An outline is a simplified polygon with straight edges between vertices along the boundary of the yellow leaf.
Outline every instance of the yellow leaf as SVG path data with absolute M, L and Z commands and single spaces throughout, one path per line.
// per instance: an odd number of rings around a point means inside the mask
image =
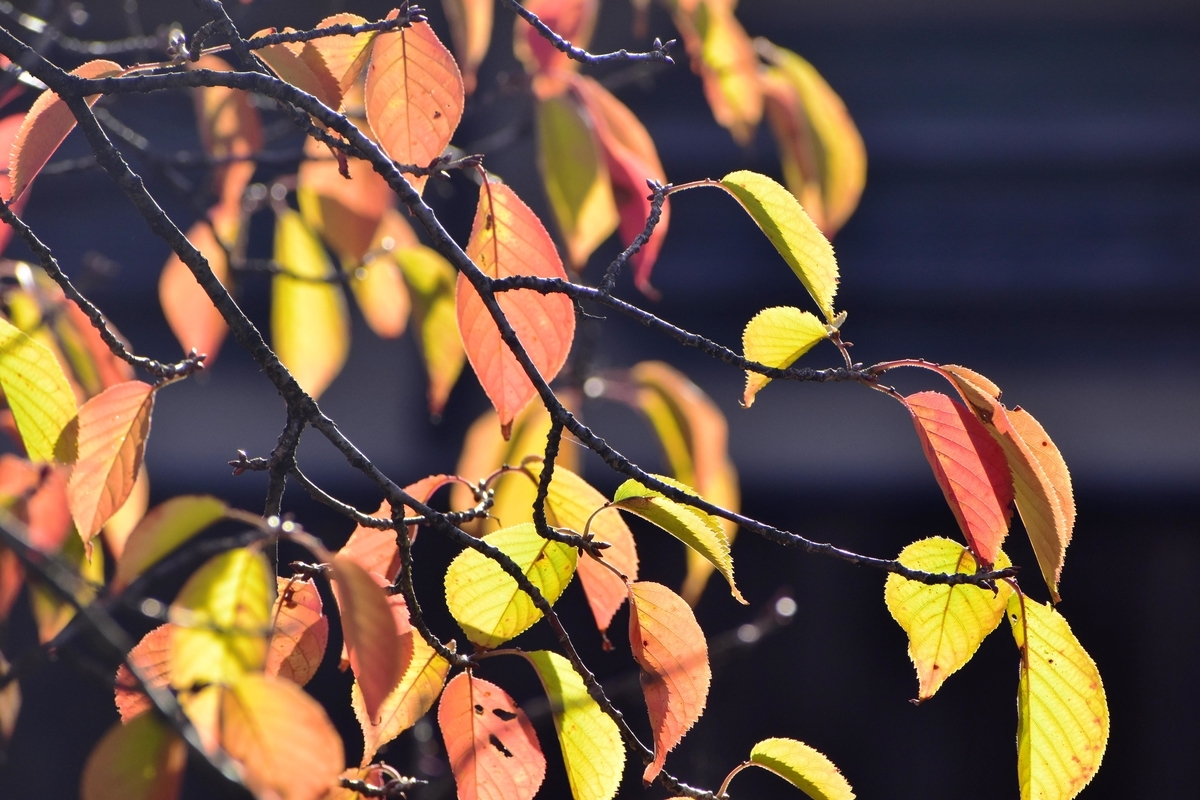
M 181 589 L 170 609 L 170 621 L 178 627 L 172 632 L 171 683 L 175 689 L 189 689 L 198 684 L 208 683 L 227 684 L 246 672 L 260 670 L 265 662 L 275 582 L 270 566 L 262 554 L 246 548 L 239 548 L 215 556 L 194 573 Z
M 753 44 L 733 13 L 734 4 L 725 0 L 696 0 L 674 3 L 674 21 L 680 32 L 691 60 L 692 70 L 702 77 L 704 91 L 715 120 L 728 129 L 739 144 L 748 144 L 761 118 L 763 107 L 762 94 L 758 79 L 758 61 Z
M 103 551 L 93 551 L 89 559 L 84 542 L 77 536 L 69 534 L 57 556 L 86 580 L 75 598 L 82 605 L 86 605 L 95 599 L 98 588 L 104 585 L 104 564 Z M 75 607 L 43 583 L 35 583 L 31 589 L 31 603 L 38 630 L 39 643 L 45 644 L 61 632 L 76 614 Z
M 804 211 L 797 200 L 782 186 L 767 176 L 748 171 L 739 171 L 726 175 L 721 181 L 721 186 L 737 199 L 767 236 L 804 285 L 830 324 L 834 321 L 833 299 L 837 291 L 838 269 L 832 246 Z
M 760 742 L 751 750 L 750 763 L 772 772 L 796 786 L 814 800 L 852 800 L 855 796 L 849 784 L 834 764 L 820 752 L 801 742 L 785 738 L 772 738 Z
M 538 103 L 537 110 L 539 166 L 548 198 L 564 240 L 569 261 L 577 269 L 583 267 L 594 250 L 617 229 L 619 218 L 608 169 L 599 149 L 592 126 L 571 94 L 563 94 Z
M 81 800 L 172 800 L 177 797 L 187 759 L 185 742 L 152 711 L 138 716 L 127 724 L 117 723 L 109 730 L 92 751 L 84 767 L 80 792 Z
M 4 319 L 0 319 L 0 384 L 29 458 L 36 462 L 52 462 L 58 456 L 69 453 L 73 459 L 75 430 L 72 424 L 76 416 L 76 400 L 61 366 L 49 349 L 29 337 Z M 65 439 L 62 452 L 57 451 L 61 439 Z
M 450 612 L 472 642 L 484 649 L 492 649 L 525 631 L 542 617 L 542 612 L 535 607 L 532 600 L 496 562 L 475 550 L 468 549 L 459 554 L 451 563 L 445 575 L 446 599 Z M 483 540 L 508 555 L 551 604 L 558 600 L 573 576 L 576 567 L 577 551 L 565 544 L 544 539 L 538 535 L 533 524 L 527 523 L 497 531 Z
M 666 498 L 658 491 L 646 487 L 631 478 L 617 488 L 613 502 L 615 506 L 644 518 L 676 537 L 709 561 L 728 581 L 733 595 L 741 604 L 748 604 L 734 583 L 730 546 L 718 518 L 704 511 Z M 685 484 L 660 476 L 653 476 L 664 482 L 690 494 L 695 494 L 695 490 Z
M 566 658 L 550 651 L 534 651 L 524 654 L 536 670 L 550 701 L 557 733 L 574 800 L 611 800 L 619 788 L 624 769 L 625 751 L 616 723 L 605 713 L 588 693 L 584 682 Z
M 1008 614 L 1016 643 L 1023 653 L 1018 694 L 1018 773 L 1022 800 L 1071 800 L 1084 788 L 1100 766 L 1109 736 L 1109 715 L 1104 688 L 1096 665 L 1072 633 L 1065 619 L 1053 608 L 1014 593 L 1008 600 Z
M 155 563 L 200 532 L 223 517 L 227 507 L 224 502 L 214 497 L 203 495 L 175 497 L 154 508 L 141 520 L 127 539 L 125 549 L 118 561 L 112 587 L 114 593 L 118 592 Z
M 933 696 L 945 680 L 969 661 L 981 643 L 1000 623 L 1012 587 L 1000 581 L 997 593 L 971 585 L 926 585 L 891 573 L 886 582 L 885 599 L 889 612 L 909 636 L 909 654 L 916 668 L 919 685 L 918 702 Z M 913 543 L 900 552 L 899 561 L 909 568 L 935 573 L 976 573 L 976 563 L 969 550 L 962 545 L 949 539 L 934 537 Z M 1007 567 L 1011 563 L 1001 550 L 994 566 L 999 569 Z
M 275 260 L 286 274 L 275 274 L 272 285 L 271 325 L 273 345 L 280 359 L 304 389 L 316 399 L 343 368 L 349 349 L 349 323 L 345 301 L 341 288 L 329 281 L 336 273 L 319 240 L 306 225 L 298 212 L 288 210 L 278 216 L 275 234 Z
M 465 352 L 458 332 L 455 301 L 456 271 L 448 261 L 431 248 L 420 246 L 398 249 L 393 255 L 411 292 L 413 312 L 419 332 L 422 354 L 429 380 L 428 396 L 431 414 L 439 418 L 451 390 L 457 381 L 465 361 Z
M 776 307 L 763 310 L 750 320 L 743 333 L 743 348 L 745 358 L 771 367 L 785 369 L 819 342 L 828 336 L 827 327 L 812 314 L 792 307 Z M 750 407 L 753 403 L 755 396 L 772 378 L 748 370 L 746 387 L 743 398 L 743 406 Z

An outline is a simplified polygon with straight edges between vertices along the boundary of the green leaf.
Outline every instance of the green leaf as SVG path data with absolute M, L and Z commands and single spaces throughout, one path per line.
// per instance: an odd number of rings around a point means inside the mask
M 885 599 L 889 612 L 909 636 L 909 654 L 916 668 L 919 684 L 918 701 L 929 700 L 947 678 L 969 661 L 985 638 L 1000 624 L 1012 588 L 1007 584 L 999 581 L 996 593 L 971 585 L 927 585 L 890 573 L 886 582 Z M 976 562 L 967 547 L 948 539 L 935 537 L 912 543 L 899 554 L 899 561 L 909 568 L 935 573 L 976 573 Z M 998 569 L 1011 565 L 1006 555 L 1000 550 L 994 567 Z
M 770 240 L 799 278 L 830 323 L 834 321 L 833 299 L 837 291 L 838 267 L 831 244 L 807 215 L 795 197 L 782 186 L 767 176 L 748 171 L 738 171 L 726 175 L 719 184 L 738 200 Z
M 29 457 L 34 462 L 53 462 L 57 456 L 60 460 L 73 460 L 75 447 L 73 422 L 77 413 L 76 400 L 61 366 L 49 349 L 31 338 L 5 320 L 0 319 L 0 384 Z
M 745 358 L 770 367 L 784 369 L 792 365 L 796 360 L 829 335 L 828 328 L 812 314 L 793 307 L 774 307 L 763 310 L 750 320 L 743 333 L 743 349 Z M 758 391 L 772 379 L 759 373 L 747 371 L 747 381 L 742 403 L 746 408 L 751 406 Z
M 439 416 L 460 374 L 466 358 L 457 324 L 455 297 L 457 273 L 451 264 L 437 252 L 425 246 L 397 249 L 393 254 L 411 291 L 414 317 L 418 326 L 421 350 L 429 381 L 428 396 L 431 414 Z
M 472 642 L 484 649 L 493 649 L 529 628 L 542 617 L 542 612 L 535 607 L 532 600 L 496 562 L 477 551 L 468 549 L 459 554 L 451 563 L 445 575 L 446 599 L 450 612 Z M 556 602 L 574 575 L 578 552 L 566 544 L 543 539 L 530 522 L 488 534 L 483 540 L 508 555 L 550 603 Z
M 147 513 L 130 534 L 118 563 L 111 590 L 115 595 L 146 570 L 206 528 L 221 519 L 228 507 L 222 500 L 206 495 L 178 496 L 161 504 Z
M 275 580 L 267 560 L 261 553 L 244 547 L 216 555 L 194 573 L 180 591 L 170 609 L 170 621 L 177 626 L 172 636 L 171 677 L 172 686 L 177 689 L 189 689 L 198 684 L 228 684 L 244 673 L 262 669 L 266 659 Z
M 534 651 L 524 654 L 536 670 L 550 701 L 568 778 L 575 800 L 611 800 L 619 789 L 625 762 L 625 751 L 616 723 L 606 714 L 589 694 L 582 679 L 566 658 L 550 651 Z
M 750 763 L 772 772 L 791 783 L 815 800 L 852 800 L 855 796 L 849 784 L 834 764 L 823 754 L 800 741 L 784 738 L 771 738 L 758 743 L 751 751 Z
M 699 509 L 670 500 L 657 491 L 648 488 L 631 478 L 619 487 L 614 496 L 613 505 L 648 520 L 677 538 L 709 561 L 728 580 L 734 598 L 743 604 L 748 604 L 734 583 L 732 560 L 729 542 L 722 528 L 720 519 Z M 682 483 L 662 476 L 653 477 L 690 494 L 695 494 L 695 489 Z
M 118 723 L 111 727 L 93 750 L 84 767 L 80 792 L 81 800 L 171 800 L 178 795 L 187 757 L 187 750 L 183 740 L 153 712 L 144 712 L 126 724 Z

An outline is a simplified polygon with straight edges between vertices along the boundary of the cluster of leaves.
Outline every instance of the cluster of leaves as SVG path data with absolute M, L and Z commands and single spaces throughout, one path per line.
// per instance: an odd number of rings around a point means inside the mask
M 1108 735 L 1108 712 L 1098 670 L 1057 611 L 1023 595 L 1002 547 L 1016 507 L 1055 602 L 1075 513 L 1068 467 L 1031 414 L 1002 404 L 999 387 L 968 368 L 915 361 L 854 365 L 839 334 L 847 315 L 834 309 L 839 269 L 829 238 L 854 209 L 866 173 L 862 144 L 839 99 L 805 60 L 764 40 L 750 41 L 727 0 L 671 0 L 667 5 L 718 121 L 745 142 L 765 111 L 780 145 L 786 185 L 747 170 L 691 184 L 668 185 L 653 142 L 633 113 L 595 80 L 580 73 L 597 12 L 597 0 L 535 0 L 520 8 L 513 46 L 530 75 L 536 106 L 540 166 L 567 262 L 575 275 L 614 231 L 627 246 L 596 290 L 570 279 L 553 237 L 513 189 L 450 146 L 490 36 L 492 3 L 447 0 L 459 61 L 411 7 L 375 23 L 347 13 L 327 18 L 313 32 L 263 31 L 245 40 L 227 23 L 231 51 L 255 54 L 237 70 L 211 52 L 184 53 L 175 63 L 132 66 L 93 60 L 74 71 L 74 79 L 132 81 L 191 75 L 200 139 L 212 164 L 212 205 L 165 266 L 159 287 L 163 310 L 189 358 L 167 366 L 137 356 L 64 276 L 52 256 L 15 215 L 35 176 L 88 109 L 60 92 L 45 90 L 27 112 L 0 120 L 0 144 L 11 143 L 5 217 L 42 258 L 41 267 L 10 262 L 0 325 L 0 383 L 6 407 L 1 424 L 24 454 L 1 457 L 0 617 L 8 615 L 34 553 L 53 555 L 83 579 L 72 593 L 50 579 L 35 586 L 33 608 L 44 645 L 59 645 L 72 619 L 136 600 L 146 580 L 222 519 L 250 526 L 249 541 L 208 558 L 168 604 L 140 604 L 163 622 L 129 650 L 114 682 L 121 721 L 98 743 L 83 773 L 86 799 L 177 797 L 189 746 L 263 798 L 346 798 L 404 793 L 413 782 L 376 758 L 381 748 L 434 709 L 461 798 L 533 798 L 545 778 L 546 756 L 527 715 L 504 689 L 475 675 L 488 657 L 519 656 L 535 670 L 551 706 L 562 758 L 575 800 L 611 800 L 621 784 L 627 750 L 644 757 L 643 781 L 689 797 L 720 797 L 744 767 L 768 768 L 814 798 L 853 798 L 848 782 L 825 756 L 793 738 L 762 740 L 714 793 L 690 788 L 663 770 L 668 755 L 704 712 L 711 679 L 705 635 L 691 609 L 715 570 L 740 603 L 730 547 L 739 526 L 818 553 L 835 550 L 740 516 L 737 474 L 728 454 L 726 421 L 714 402 L 675 368 L 653 361 L 588 381 L 583 390 L 633 405 L 661 443 L 669 478 L 632 467 L 569 413 L 572 389 L 549 389 L 571 355 L 579 302 L 605 302 L 747 371 L 744 406 L 774 378 L 823 379 L 792 364 L 825 339 L 845 358 L 844 376 L 901 401 L 965 540 L 922 539 L 890 562 L 837 550 L 838 557 L 887 569 L 886 605 L 908 636 L 922 701 L 930 698 L 1007 615 L 1020 655 L 1018 770 L 1022 798 L 1073 798 L 1098 769 Z M 262 364 L 281 365 L 290 419 L 276 455 L 234 462 L 238 470 L 265 469 L 279 487 L 288 476 L 359 524 L 336 553 L 275 512 L 259 518 L 207 496 L 179 496 L 149 511 L 142 463 L 156 392 L 211 361 L 231 328 L 247 342 L 252 325 L 220 302 L 247 268 L 247 219 L 265 203 L 275 215 L 270 341 Z M 306 480 L 295 466 L 299 429 L 326 424 L 314 401 L 342 369 L 349 347 L 348 292 L 375 334 L 399 338 L 414 314 L 429 376 L 429 406 L 438 414 L 466 361 L 494 407 L 470 431 L 455 475 L 431 475 L 402 488 L 375 476 L 390 498 L 373 515 L 345 506 Z M 707 187 L 722 189 L 759 225 L 817 308 L 765 308 L 746 324 L 740 356 L 613 298 L 613 281 L 627 262 L 643 292 L 669 223 L 669 194 Z M 640 671 L 654 747 L 643 747 L 580 659 L 553 608 L 576 574 L 601 633 L 628 599 L 630 657 Z M 331 629 L 317 581 L 328 581 L 344 641 L 341 665 L 355 676 L 350 700 L 365 737 L 362 762 L 350 768 L 325 709 L 302 690 L 323 660 Z M 464 548 L 444 572 L 446 605 L 473 650 L 465 656 L 426 627 L 412 584 L 412 548 L 420 525 L 450 536 Z M 297 175 L 259 192 L 252 183 L 264 127 L 241 76 L 289 107 L 309 136 Z M 455 167 L 475 171 L 479 198 L 469 239 L 460 250 L 419 199 L 427 180 Z M 686 545 L 689 573 L 680 592 L 640 576 L 637 543 L 621 512 L 641 518 Z M 586 482 L 571 450 L 558 453 L 565 429 L 628 477 L 609 498 Z M 904 366 L 932 370 L 954 391 L 902 395 L 880 378 Z M 281 537 L 307 547 L 316 561 L 278 578 L 267 554 Z M 527 650 L 509 643 L 545 619 L 562 651 Z M 396 207 L 398 196 L 430 235 L 427 247 Z M 442 486 L 452 486 L 449 514 L 427 505 Z M 0 699 L 0 723 L 20 707 L 7 687 Z M 148 369 L 154 383 L 133 380 L 133 365 Z M 668 58 L 660 45 L 644 58 Z

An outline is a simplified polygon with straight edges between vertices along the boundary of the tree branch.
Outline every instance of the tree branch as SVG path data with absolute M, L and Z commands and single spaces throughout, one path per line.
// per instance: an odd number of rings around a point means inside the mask
M 624 49 L 606 54 L 594 54 L 576 46 L 555 32 L 536 15 L 528 10 L 517 0 L 503 0 L 504 4 L 532 26 L 537 32 L 558 50 L 564 53 L 574 60 L 591 65 L 617 61 L 630 62 L 663 62 L 674 65 L 674 59 L 669 55 L 669 51 L 676 43 L 675 39 L 664 42 L 655 38 L 650 51 L 631 53 Z

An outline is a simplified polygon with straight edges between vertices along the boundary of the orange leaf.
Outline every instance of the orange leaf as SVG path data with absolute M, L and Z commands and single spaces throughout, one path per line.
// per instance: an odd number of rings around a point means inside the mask
M 352 560 L 366 571 L 379 574 L 393 581 L 400 568 L 400 559 L 395 530 L 387 529 L 380 529 L 359 525 L 338 553 Z M 378 510 L 372 516 L 382 519 L 391 519 L 391 507 L 389 501 L 383 500 Z
M 924 453 L 973 553 L 986 569 L 993 565 L 1010 525 L 1013 482 L 1003 449 L 967 407 L 938 392 L 920 392 L 904 399 L 912 415 Z
M 1035 457 L 1049 480 L 1062 507 L 1067 534 L 1066 543 L 1069 543 L 1076 516 L 1076 509 L 1070 475 L 1066 463 L 1057 447 L 1048 436 L 1041 424 L 1019 405 L 1008 411 L 1008 419 L 1015 431 L 1019 434 Z
M 139 470 L 132 491 L 126 501 L 114 514 L 105 525 L 102 532 L 104 541 L 113 557 L 119 564 L 129 537 L 147 513 L 150 495 L 150 486 L 146 467 L 144 462 Z
M 67 504 L 66 487 L 67 481 L 64 469 L 35 464 L 10 454 L 5 454 L 0 457 L 0 504 L 28 525 L 30 543 L 40 551 L 50 554 L 58 552 L 68 536 L 71 520 Z
M 9 549 L 0 547 L 0 621 L 5 621 L 18 597 L 24 581 L 24 572 L 22 564 L 16 554 Z
M 527 72 L 534 76 L 534 90 L 541 99 L 565 92 L 570 73 L 578 70 L 579 63 L 557 49 L 522 18 L 518 17 L 514 23 L 514 53 L 523 63 Z M 576 46 L 587 49 L 594 31 L 600 0 L 527 0 L 522 4 L 553 30 Z
M 51 90 L 45 90 L 34 102 L 22 123 L 10 153 L 9 170 L 11 193 L 2 198 L 7 201 L 19 199 L 31 182 L 76 125 L 75 118 L 65 102 Z M 70 73 L 75 76 L 88 79 L 107 77 L 120 74 L 123 67 L 111 61 L 96 60 L 85 63 Z M 99 94 L 86 98 L 87 104 L 92 105 L 99 99 Z
M 706 704 L 711 678 L 706 640 L 687 602 L 666 587 L 653 582 L 637 582 L 631 588 L 630 642 L 635 659 L 643 669 L 641 680 L 655 742 L 655 759 L 643 772 L 643 782 L 648 785 L 656 778 L 664 765 L 666 756 L 700 717 Z
M 151 686 L 165 689 L 170 682 L 171 638 L 172 624 L 162 624 L 148 633 L 130 650 L 129 657 L 139 669 Z M 129 669 L 123 663 L 117 670 L 115 681 L 115 702 L 123 722 L 127 722 L 152 706 L 150 700 L 141 690 Z
M 274 623 L 264 670 L 267 675 L 278 675 L 303 686 L 309 682 L 319 667 L 327 645 L 329 626 L 328 618 L 323 614 L 321 599 L 313 580 L 293 581 L 278 576 L 278 594 L 273 612 Z
M 733 12 L 735 4 L 724 0 L 697 0 L 696 2 L 676 4 L 673 17 L 691 60 L 692 70 L 702 78 L 705 94 L 716 121 L 728 129 L 739 144 L 747 145 L 761 118 L 763 105 L 759 77 L 758 59 L 753 44 Z
M 464 88 L 468 95 L 475 91 L 477 70 L 487 53 L 491 38 L 494 12 L 494 0 L 444 0 L 442 5 L 451 29 L 451 34 L 458 63 L 463 73 Z
M 280 79 L 313 96 L 330 109 L 336 111 L 342 104 L 342 90 L 338 81 L 318 49 L 309 42 L 277 44 L 259 48 L 255 52 Z M 271 34 L 275 32 L 274 28 L 256 32 L 255 37 Z M 289 27 L 284 32 L 293 32 Z
M 351 557 L 340 553 L 332 561 L 332 585 L 340 614 L 343 634 L 352 668 L 363 691 L 366 709 L 370 718 L 374 719 L 382 702 L 396 685 L 403 673 L 403 648 L 390 602 L 373 576 L 362 569 Z M 411 639 L 407 651 L 411 659 Z
M 0 121 L 0 154 L 12 151 L 14 143 L 20 130 L 25 115 L 18 113 L 6 117 Z M 9 174 L 5 171 L 0 176 L 0 198 L 7 198 L 11 197 L 12 182 Z M 0 253 L 5 249 L 14 232 L 7 223 L 0 221 Z M 28 196 L 27 191 L 11 205 L 11 210 L 19 216 L 22 212 Z
M 398 638 L 400 649 L 400 673 L 402 677 L 413 657 L 415 633 L 412 628 L 406 602 L 401 593 L 392 594 L 385 592 L 387 603 L 395 623 L 395 631 Z M 343 647 L 338 668 L 343 671 L 351 666 L 347 644 L 343 640 Z M 371 571 L 370 576 L 381 588 L 386 589 L 389 585 L 389 581 L 377 573 Z
M 206 365 L 211 365 L 228 331 L 227 323 L 186 264 L 173 251 L 161 273 L 159 284 L 159 297 L 163 312 L 173 332 L 186 353 L 194 347 L 197 352 L 207 355 Z M 202 254 L 218 280 L 225 284 L 229 280 L 227 254 L 217 239 L 210 224 L 202 220 L 195 223 L 187 234 L 189 240 Z
M 68 486 L 68 495 L 72 516 L 84 542 L 88 543 L 110 517 L 121 507 L 132 491 L 142 462 L 154 400 L 154 387 L 139 381 L 129 381 L 110 388 L 85 403 L 79 410 L 78 456 Z
M 366 253 L 370 250 L 386 211 L 392 208 L 395 197 L 384 178 L 377 173 L 368 162 L 355 158 L 346 158 L 349 180 L 340 173 L 338 162 L 329 157 L 328 147 L 309 137 L 304 147 L 307 158 L 300 166 L 297 177 L 297 198 L 304 219 L 343 261 L 352 264 L 361 263 Z
M 365 66 L 371 53 L 371 46 L 377 34 L 373 32 L 366 32 L 355 35 L 343 34 L 316 39 L 309 43 L 313 47 L 320 52 L 328 69 L 337 80 L 340 91 L 344 94 L 357 79 Z M 317 24 L 316 28 L 324 28 L 342 24 L 359 25 L 365 24 L 367 20 L 360 16 L 348 13 L 342 13 L 325 18 Z
M 567 276 L 554 245 L 541 222 L 508 186 L 489 179 L 482 188 L 472 231 L 466 253 L 491 278 L 502 278 L 518 274 L 566 280 Z M 506 438 L 515 416 L 532 400 L 537 391 L 502 338 L 482 299 L 461 272 L 457 284 L 457 319 L 467 356 L 484 390 L 495 407 Z M 537 370 L 547 382 L 554 379 L 569 355 L 575 328 L 575 315 L 571 300 L 560 294 L 542 295 L 529 289 L 498 294 L 497 301 Z
M 261 150 L 263 146 L 263 135 L 260 115 L 251 102 L 248 94 L 240 90 L 218 86 L 197 88 L 194 93 L 195 113 L 201 142 L 207 154 L 216 160 L 245 158 Z M 213 169 L 212 189 L 221 199 L 219 214 L 214 214 L 214 219 L 222 218 L 217 226 L 221 236 L 232 239 L 234 232 L 225 228 L 236 216 L 242 195 L 255 170 L 255 164 L 250 161 L 234 161 Z M 230 71 L 232 67 L 215 55 L 202 55 L 192 68 L 220 71 Z
M 426 477 L 403 488 L 404 492 L 415 499 L 426 504 L 436 491 L 447 484 L 458 484 L 458 479 L 454 476 L 439 474 Z M 415 541 L 419 525 L 414 524 L 409 526 L 410 541 Z M 417 516 L 416 510 L 405 505 L 404 512 L 404 517 Z
M 533 728 L 527 717 L 507 693 L 495 685 L 464 672 L 452 679 L 444 689 L 438 710 L 438 719 L 457 786 L 459 800 L 531 800 L 544 780 L 546 763 Z
M 428 23 L 423 22 L 392 32 L 380 34 L 375 41 L 366 81 L 365 94 L 367 118 L 383 149 L 394 161 L 405 165 L 427 166 L 442 153 L 450 141 L 462 117 L 465 99 L 462 77 L 450 53 L 435 35 Z M 428 178 L 408 176 L 407 180 L 420 192 Z

